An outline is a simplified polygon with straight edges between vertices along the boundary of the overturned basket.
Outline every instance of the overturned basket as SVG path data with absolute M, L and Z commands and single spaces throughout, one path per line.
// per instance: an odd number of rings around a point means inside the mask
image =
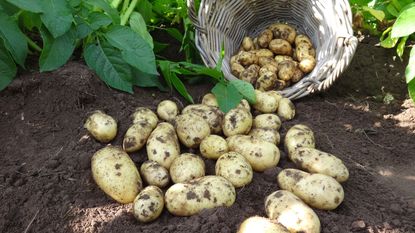
M 244 37 L 248 35 L 252 37 L 256 36 L 269 25 L 276 22 L 285 22 L 296 27 L 297 31 L 307 35 L 311 38 L 316 49 L 317 64 L 314 70 L 300 81 L 294 85 L 281 91 L 284 96 L 293 99 L 297 99 L 318 91 L 323 91 L 330 87 L 350 63 L 357 46 L 357 40 L 353 35 L 352 26 L 352 14 L 347 0 L 255 0 L 202 0 L 197 15 L 194 0 L 187 0 L 189 15 L 196 29 L 196 45 L 205 64 L 210 67 L 214 67 L 218 61 L 222 43 L 225 45 L 225 56 L 222 69 L 226 78 L 231 79 L 237 79 L 231 72 L 229 62 L 231 56 L 237 52 Z

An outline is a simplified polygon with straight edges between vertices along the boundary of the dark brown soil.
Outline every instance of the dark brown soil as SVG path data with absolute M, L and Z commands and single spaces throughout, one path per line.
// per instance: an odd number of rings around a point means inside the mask
M 278 168 L 255 174 L 251 185 L 237 190 L 237 199 L 233 207 L 208 210 L 192 217 L 174 217 L 165 210 L 159 219 L 150 224 L 143 224 L 136 221 L 131 212 L 131 205 L 120 205 L 107 197 L 92 180 L 90 168 L 90 159 L 93 153 L 104 146 L 88 137 L 83 127 L 84 120 L 91 111 L 101 109 L 115 117 L 119 123 L 119 134 L 112 144 L 119 145 L 130 122 L 129 116 L 137 106 L 146 106 L 154 109 L 160 100 L 174 98 L 177 102 L 184 103 L 176 94 L 162 93 L 154 89 L 136 89 L 136 94 L 132 95 L 122 93 L 109 89 L 83 63 L 74 61 L 55 72 L 22 74 L 4 91 L 0 93 L 0 129 L 2 133 L 0 151 L 0 232 L 31 232 L 207 232 L 235 232 L 239 224 L 246 218 L 253 215 L 265 216 L 264 207 L 264 197 L 277 190 L 276 177 L 281 168 L 293 166 L 283 153 Z M 404 65 L 399 60 L 393 61 L 394 52 L 362 43 L 359 47 L 353 63 L 343 76 L 328 92 L 296 101 L 298 115 L 293 121 L 285 123 L 281 132 L 283 136 L 292 124 L 302 123 L 309 125 L 315 131 L 318 148 L 337 155 L 345 162 L 350 171 L 350 180 L 344 183 L 345 201 L 334 211 L 316 211 L 322 223 L 322 232 L 415 232 L 415 108 L 411 101 L 406 100 L 406 90 L 403 81 Z M 212 87 L 205 83 L 189 87 L 196 101 Z M 145 152 L 131 154 L 138 167 L 146 158 Z M 388 92 L 396 98 L 389 106 L 379 101 Z M 208 173 L 213 173 L 213 162 L 207 161 Z

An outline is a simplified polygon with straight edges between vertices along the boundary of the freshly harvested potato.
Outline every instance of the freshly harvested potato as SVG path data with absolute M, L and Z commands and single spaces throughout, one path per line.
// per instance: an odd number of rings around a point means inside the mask
M 273 144 L 278 145 L 280 142 L 280 135 L 277 130 L 269 128 L 252 128 L 249 134 L 250 135 L 261 140 L 269 142 Z
M 275 167 L 278 163 L 280 158 L 280 153 L 278 148 L 275 144 L 255 138 L 251 136 L 243 135 L 235 135 L 227 139 L 229 150 L 240 153 L 245 157 L 252 167 L 254 171 L 261 172 L 265 171 L 267 169 Z
M 141 191 L 137 196 L 134 201 L 133 209 L 133 213 L 135 217 L 138 221 L 146 223 L 146 222 L 150 222 L 158 218 L 162 212 L 164 207 L 164 196 L 162 191 L 159 187 L 153 186 L 148 186 Z
M 247 66 L 258 63 L 258 58 L 254 53 L 250 52 L 242 51 L 238 56 L 238 61 L 241 65 L 246 66 Z
M 292 161 L 299 167 L 311 173 L 318 173 L 330 176 L 337 180 L 339 182 L 345 182 L 349 176 L 349 172 L 347 168 L 341 160 L 335 156 L 331 154 L 313 148 L 301 147 L 292 151 L 289 156 Z
M 258 45 L 263 48 L 268 48 L 269 44 L 273 38 L 273 32 L 271 30 L 267 29 L 260 33 L 260 35 L 258 37 Z
M 296 30 L 292 27 L 286 24 L 278 23 L 276 23 L 271 25 L 270 24 L 269 28 L 273 33 L 273 38 L 276 39 L 283 39 L 287 41 L 291 44 L 293 44 L 296 38 L 297 32 L 296 34 Z
M 294 61 L 286 60 L 287 61 L 280 62 L 278 65 L 278 78 L 282 80 L 287 81 L 291 80 L 293 76 L 296 69 L 296 64 Z
M 190 113 L 185 113 L 176 117 L 175 122 L 175 126 L 178 138 L 182 144 L 189 148 L 197 148 L 202 140 L 206 137 L 209 136 L 211 131 L 208 122 L 203 118 L 192 112 L 188 112 Z
M 205 164 L 203 160 L 198 156 L 194 154 L 187 153 L 182 154 L 174 160 L 170 167 L 170 174 L 171 178 L 174 183 L 182 183 L 187 182 L 193 179 L 205 176 Z
M 263 217 L 255 216 L 247 219 L 243 221 L 238 230 L 237 233 L 291 233 L 285 227 L 277 222 Z
M 268 64 L 264 65 L 264 66 L 260 68 L 258 75 L 261 76 L 268 72 L 273 72 L 271 73 L 277 74 L 278 68 L 275 66 L 271 64 Z
M 220 136 L 216 135 L 209 135 L 209 136 L 203 139 L 200 145 L 200 151 L 202 155 L 206 158 L 211 159 L 217 159 L 223 154 L 227 153 L 228 151 L 228 146 L 226 140 Z
M 153 129 L 156 128 L 158 122 L 158 118 L 156 114 L 151 110 L 148 108 L 143 107 L 138 107 L 132 115 L 133 123 L 133 124 L 140 123 L 144 121 L 147 121 Z
M 266 197 L 265 201 L 265 208 L 267 216 L 272 220 L 275 220 L 285 227 L 291 232 L 320 233 L 321 229 L 320 221 L 318 217 L 314 211 L 309 207 L 299 198 L 291 192 L 283 190 L 279 190 Z
M 259 60 L 260 57 L 270 58 L 273 58 L 274 56 L 273 52 L 271 50 L 267 49 L 260 49 L 256 51 L 255 52 L 255 53 Z
M 253 108 L 261 112 L 262 113 L 272 113 L 276 111 L 278 107 L 279 101 L 280 100 L 276 98 L 275 95 L 270 92 L 264 92 L 257 90 L 255 90 L 256 98 L 256 102 L 253 106 Z
M 140 172 L 145 182 L 150 185 L 156 186 L 160 188 L 164 188 L 165 187 L 169 184 L 170 178 L 168 170 L 164 167 L 162 166 L 158 163 L 154 161 L 148 160 L 142 164 L 140 168 Z
M 278 131 L 280 129 L 281 125 L 281 121 L 279 117 L 277 115 L 273 114 L 260 114 L 255 117 L 253 121 L 253 128 L 264 128 L 273 129 Z
M 223 122 L 222 127 L 224 135 L 227 137 L 239 134 L 245 134 L 249 133 L 250 130 L 252 125 L 252 116 L 250 112 L 249 112 L 244 108 L 234 108 L 229 111 L 225 116 Z
M 236 62 L 232 63 L 231 64 L 231 71 L 234 76 L 239 77 L 240 75 L 245 69 L 242 65 Z
M 192 104 L 194 105 L 189 105 L 184 108 L 182 112 L 183 114 L 190 113 L 197 115 L 203 118 L 208 124 L 211 132 L 217 134 L 221 132 L 222 131 L 221 124 L 223 120 L 224 116 L 223 112 L 217 107 L 209 106 L 201 104 Z
M 309 73 L 313 70 L 316 65 L 316 59 L 310 56 L 305 58 L 299 63 L 299 69 L 304 73 Z
M 97 151 L 92 157 L 91 164 L 92 174 L 93 178 L 99 187 L 109 196 L 121 204 L 132 203 L 137 195 L 143 187 L 141 178 L 137 168 L 127 153 L 120 148 L 112 146 L 107 146 Z
M 296 148 L 302 147 L 315 148 L 315 140 L 313 131 L 307 126 L 301 124 L 297 124 L 292 127 L 287 131 L 284 142 L 285 147 L 285 151 L 290 155 Z
M 190 216 L 198 213 L 205 209 L 210 209 L 224 206 L 229 207 L 235 202 L 236 194 L 234 186 L 226 179 L 220 176 L 206 176 L 192 180 L 187 183 L 179 183 L 172 186 L 166 191 L 165 198 L 165 203 L 168 211 L 172 214 L 178 216 Z
M 253 40 L 255 50 L 259 50 L 260 48 L 259 44 L 258 43 L 258 39 L 256 36 Z
M 283 39 L 273 39 L 269 44 L 269 48 L 274 54 L 279 55 L 286 55 L 291 56 L 293 52 L 293 50 L 291 44 L 287 41 Z
M 291 56 L 283 55 L 276 55 L 274 59 L 278 64 L 284 61 L 293 61 L 293 58 Z
M 236 188 L 242 187 L 248 184 L 252 181 L 253 175 L 252 167 L 251 166 L 244 156 L 236 152 L 229 152 L 220 156 L 216 163 L 215 168 L 215 173 L 217 176 L 221 176 L 225 178 L 231 182 Z
M 277 62 L 271 57 L 260 57 L 259 56 L 258 61 L 259 66 L 263 67 L 269 64 L 270 64 L 276 67 L 278 66 Z
M 307 36 L 302 34 L 299 34 L 295 39 L 295 44 L 296 48 L 299 44 L 301 44 L 305 43 L 310 45 L 311 47 L 313 46 L 312 43 L 311 39 Z
M 290 81 L 286 81 L 279 79 L 278 78 L 275 86 L 275 90 L 282 90 L 287 87 L 290 86 L 291 82 Z
M 290 120 L 294 118 L 295 116 L 295 107 L 291 100 L 287 98 L 283 98 L 279 101 L 279 105 L 277 113 L 279 117 L 280 117 L 286 120 Z
M 88 117 L 84 125 L 84 129 L 85 127 L 91 135 L 97 140 L 101 142 L 106 143 L 114 139 L 117 133 L 117 122 L 110 116 L 101 111 L 97 110 L 92 114 Z
M 255 49 L 253 39 L 250 37 L 244 37 L 243 41 L 242 42 L 242 48 L 246 51 L 250 51 Z
M 169 123 L 164 122 L 159 124 L 153 131 L 148 138 L 146 147 L 147 151 L 148 159 L 155 161 L 167 169 L 169 168 L 173 160 L 179 156 L 180 152 L 180 145 L 175 131 L 173 126 Z
M 297 60 L 301 62 L 304 59 L 309 57 L 313 57 L 313 59 L 316 55 L 315 49 L 313 47 L 306 43 L 303 43 L 296 46 L 295 52 Z
M 283 97 L 278 91 L 273 90 L 271 91 L 267 92 L 271 95 L 279 102 Z
M 202 99 L 202 104 L 205 105 L 216 107 L 218 107 L 219 106 L 215 95 L 211 93 L 207 93 L 209 94 L 204 95 Z
M 304 77 L 304 73 L 297 67 L 294 71 L 293 75 L 291 79 L 292 82 L 294 83 L 298 82 Z
M 123 149 L 127 152 L 134 152 L 139 150 L 145 145 L 148 138 L 153 130 L 152 125 L 147 121 L 141 121 L 143 122 L 132 124 L 134 125 L 130 126 L 125 135 L 123 141 Z
M 258 73 L 260 68 L 258 65 L 254 64 L 252 64 L 240 74 L 239 79 L 240 79 L 247 82 L 252 83 L 250 84 L 255 84 L 258 78 Z
M 278 184 L 281 189 L 286 190 L 292 192 L 294 192 L 294 188 L 297 183 L 302 179 L 306 177 L 310 176 L 310 174 L 301 170 L 290 168 L 282 170 L 278 175 L 277 178 Z
M 268 91 L 272 90 L 276 87 L 276 83 L 278 79 L 277 75 L 273 72 L 269 71 L 264 73 L 258 78 L 258 79 L 255 85 L 255 88 L 260 91 Z
M 238 61 L 238 54 L 233 56 L 230 58 L 230 64 L 236 63 L 240 63 Z
M 172 121 L 178 115 L 179 111 L 179 110 L 176 103 L 170 100 L 164 100 L 158 104 L 157 111 L 159 118 L 165 121 Z
M 242 99 L 240 103 L 237 107 L 238 108 L 242 108 L 249 112 L 251 111 L 251 108 L 248 101 L 244 99 Z

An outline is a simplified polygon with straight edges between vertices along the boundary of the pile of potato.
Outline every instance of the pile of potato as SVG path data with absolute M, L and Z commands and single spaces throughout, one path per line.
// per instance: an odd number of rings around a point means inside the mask
M 296 30 L 290 25 L 279 23 L 271 25 L 254 38 L 248 37 L 244 38 L 239 52 L 230 58 L 230 66 L 232 74 L 238 78 L 253 84 L 255 88 L 262 91 L 281 90 L 301 80 L 304 76 L 312 71 L 316 65 L 316 52 L 311 40 L 305 35 L 301 34 L 297 34 Z
M 261 172 L 276 167 L 280 160 L 280 129 L 283 122 L 295 118 L 295 108 L 292 102 L 275 91 L 256 91 L 257 103 L 251 106 L 245 99 L 236 107 L 225 114 L 219 108 L 215 96 L 211 94 L 205 95 L 201 104 L 188 105 L 180 111 L 176 104 L 168 99 L 158 105 L 156 113 L 147 108 L 138 108 L 132 115 L 131 125 L 125 133 L 122 147 L 108 145 L 98 151 L 92 156 L 91 165 L 93 178 L 100 188 L 109 196 L 120 203 L 133 203 L 132 212 L 139 222 L 149 222 L 157 219 L 165 207 L 171 214 L 178 216 L 189 216 L 197 214 L 206 209 L 233 205 L 236 199 L 236 189 L 249 185 L 252 181 L 254 172 Z M 320 223 L 318 217 L 310 207 L 328 210 L 335 209 L 344 199 L 343 189 L 339 182 L 348 180 L 348 171 L 341 160 L 333 155 L 315 149 L 314 133 L 306 125 L 295 125 L 286 133 L 284 146 L 289 158 L 302 170 L 292 169 L 281 170 L 276 179 L 281 189 L 269 195 L 265 201 L 265 208 L 268 218 L 252 217 L 242 223 L 238 232 L 251 232 L 251 229 L 264 229 L 256 232 L 320 232 Z M 100 111 L 96 111 L 88 117 L 84 126 L 96 140 L 107 143 L 116 137 L 117 123 L 112 117 Z M 128 154 L 142 149 L 146 151 L 148 160 L 137 167 Z M 215 174 L 206 174 L 205 160 L 215 160 Z

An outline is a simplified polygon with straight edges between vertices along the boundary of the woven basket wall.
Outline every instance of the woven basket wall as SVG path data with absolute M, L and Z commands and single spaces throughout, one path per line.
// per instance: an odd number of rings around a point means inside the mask
M 297 31 L 307 35 L 311 38 L 316 49 L 317 64 L 314 70 L 299 82 L 280 92 L 285 96 L 292 99 L 297 99 L 318 91 L 323 91 L 330 87 L 349 64 L 355 52 L 358 41 L 353 35 L 352 26 L 352 14 L 347 0 L 220 0 L 202 0 L 199 11 L 195 10 L 194 0 L 187 0 L 190 17 L 196 29 L 196 45 L 205 64 L 210 67 L 214 67 L 219 57 L 222 42 L 225 46 L 225 57 L 222 69 L 227 79 L 237 79 L 230 72 L 229 58 L 237 52 L 245 35 L 255 37 L 270 24 L 277 22 L 286 22 L 296 27 Z

